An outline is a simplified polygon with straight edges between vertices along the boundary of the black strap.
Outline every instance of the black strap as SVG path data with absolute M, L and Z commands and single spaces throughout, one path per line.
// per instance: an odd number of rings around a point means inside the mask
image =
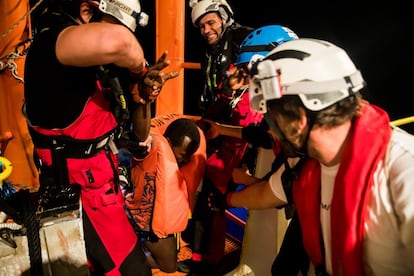
M 285 155 L 281 152 L 280 153 L 276 155 L 276 157 L 272 163 L 271 168 L 271 170 L 262 178 L 268 180 L 272 174 L 276 172 L 279 169 L 286 159 Z
M 72 137 L 60 135 L 44 135 L 34 130 L 33 128 L 29 127 L 29 131 L 32 138 L 34 144 L 37 148 L 44 149 L 49 149 L 53 150 L 58 149 L 63 156 L 67 158 L 78 158 L 76 159 L 88 158 L 94 156 L 104 149 L 106 145 L 110 142 L 114 135 L 115 131 L 113 130 L 97 138 L 93 139 L 87 139 L 81 140 L 72 138 Z
M 292 218 L 294 214 L 296 209 L 293 200 L 293 184 L 294 180 L 298 177 L 300 170 L 305 159 L 301 158 L 297 164 L 291 169 L 287 161 L 287 157 L 281 152 L 276 157 L 272 164 L 272 169 L 262 178 L 268 180 L 272 174 L 278 170 L 284 163 L 285 165 L 285 169 L 281 176 L 282 185 L 287 199 L 288 200 L 288 204 L 284 206 L 279 207 L 278 209 L 285 208 L 285 213 L 286 219 Z
M 241 53 L 246 52 L 260 52 L 264 51 L 268 52 L 277 47 L 279 43 L 275 42 L 269 42 L 271 43 L 261 45 L 245 46 L 241 47 L 240 51 Z
M 101 85 L 105 95 L 108 100 L 110 101 L 111 111 L 119 123 L 122 124 L 126 122 L 129 118 L 129 111 L 126 96 L 124 92 L 119 79 L 117 73 L 116 67 L 112 65 L 106 66 L 99 66 L 98 69 L 97 77 Z

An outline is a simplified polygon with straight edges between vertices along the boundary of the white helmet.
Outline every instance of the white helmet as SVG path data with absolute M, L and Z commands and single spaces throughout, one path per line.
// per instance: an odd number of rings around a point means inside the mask
M 139 0 L 98 0 L 100 1 L 94 0 L 96 1 L 89 1 L 93 4 L 98 6 L 99 10 L 104 13 L 112 16 L 119 20 L 123 24 L 127 27 L 133 32 L 135 32 L 138 22 L 138 25 L 143 27 L 147 25 L 148 21 L 148 15 L 141 11 L 141 6 Z M 97 1 L 99 4 L 97 5 Z
M 298 95 L 306 108 L 312 111 L 319 111 L 328 107 L 341 100 L 354 94 L 364 87 L 365 83 L 361 74 L 344 50 L 327 41 L 307 38 L 299 38 L 299 39 L 288 41 L 273 49 L 262 61 L 258 62 L 252 76 L 249 89 L 251 104 L 252 108 L 262 113 L 266 113 L 266 102 L 273 99 L 278 99 L 285 95 Z
M 208 13 L 213 12 L 217 12 L 221 15 L 219 16 L 226 21 L 226 27 L 234 23 L 233 12 L 230 6 L 226 0 L 190 0 L 188 5 L 192 8 L 191 19 L 192 17 L 192 22 L 195 27 L 198 27 L 197 24 L 201 17 Z

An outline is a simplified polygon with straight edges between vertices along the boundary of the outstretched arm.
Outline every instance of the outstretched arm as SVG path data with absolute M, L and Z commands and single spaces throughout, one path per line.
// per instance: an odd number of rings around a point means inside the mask
M 223 135 L 242 139 L 242 131 L 243 127 L 224 124 L 218 123 L 214 121 L 207 119 L 202 119 L 202 121 L 204 121 L 208 123 L 211 127 L 210 128 L 205 135 L 206 135 L 206 139 L 213 139 L 220 135 Z
M 154 65 L 148 68 L 148 70 L 143 77 L 139 85 L 138 91 L 132 92 L 136 105 L 132 119 L 134 131 L 137 137 L 139 142 L 145 142 L 149 135 L 151 120 L 151 103 L 155 101 L 158 96 L 163 85 L 170 79 L 177 77 L 179 74 L 178 70 L 167 73 L 162 72 L 161 70 L 169 66 L 170 61 L 166 59 L 168 53 L 164 52 Z
M 146 102 L 141 104 L 137 104 L 132 117 L 133 129 L 137 138 L 139 142 L 145 142 L 147 139 L 149 135 L 151 120 L 151 104 L 150 102 Z
M 236 192 L 232 192 L 227 195 L 227 205 L 231 207 L 244 207 L 250 209 L 264 209 L 278 207 L 286 205 L 286 202 L 283 201 L 276 197 L 271 189 L 268 180 L 263 180 L 253 185 L 247 186 L 245 188 Z
M 260 182 L 260 178 L 258 178 L 254 176 L 252 176 L 246 164 L 243 164 L 241 168 L 234 168 L 232 172 L 232 177 L 234 182 L 237 183 L 243 184 L 249 186 L 257 183 Z

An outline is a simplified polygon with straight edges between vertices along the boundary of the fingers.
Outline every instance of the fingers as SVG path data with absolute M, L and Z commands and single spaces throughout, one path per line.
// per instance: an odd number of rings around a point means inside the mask
M 165 51 L 156 62 L 150 69 L 153 70 L 161 70 L 165 68 L 170 64 L 170 60 L 166 60 L 166 58 L 168 53 L 169 52 Z
M 152 91 L 152 95 L 157 96 L 158 96 L 159 92 L 160 94 L 161 88 L 162 87 L 157 86 L 153 86 Z
M 159 71 L 165 68 L 170 65 L 170 60 L 167 61 L 159 62 L 158 62 L 154 64 L 154 65 L 150 67 L 150 70 L 157 70 Z
M 166 81 L 173 78 L 177 77 L 179 74 L 179 72 L 177 71 L 174 71 L 164 74 L 163 79 L 164 77 L 164 81 Z
M 147 85 L 152 86 L 163 86 L 165 82 L 178 76 L 179 74 L 179 72 L 177 71 L 173 71 L 168 73 L 164 73 L 159 71 L 151 71 L 151 74 L 148 74 L 146 80 L 144 80 Z
M 166 57 L 167 57 L 168 51 L 164 51 L 164 53 L 160 56 L 156 62 L 156 63 L 160 63 L 165 61 Z
M 165 51 L 160 57 L 157 61 L 156 64 L 150 67 L 143 80 L 143 86 L 145 87 L 142 92 L 143 95 L 147 95 L 143 97 L 143 98 L 152 102 L 158 97 L 162 88 L 166 81 L 173 78 L 177 77 L 179 75 L 179 71 L 173 71 L 166 73 L 160 71 L 171 63 L 169 60 L 165 60 L 167 56 L 168 51 Z
M 164 82 L 168 80 L 176 77 L 180 75 L 179 71 L 173 71 L 166 73 L 160 71 L 153 68 L 151 68 L 150 72 L 149 70 L 146 76 L 146 79 L 150 79 L 152 81 Z

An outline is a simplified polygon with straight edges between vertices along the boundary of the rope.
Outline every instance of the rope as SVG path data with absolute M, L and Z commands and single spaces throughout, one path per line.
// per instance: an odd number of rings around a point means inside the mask
M 390 123 L 395 126 L 400 126 L 405 124 L 412 123 L 414 122 L 414 116 L 409 116 L 411 117 L 407 117 L 395 120 Z
M 4 37 L 5 37 L 15 29 L 20 23 L 36 9 L 43 1 L 44 0 L 39 0 L 35 5 L 14 24 L 7 30 L 2 34 L 0 36 L 0 40 L 4 39 Z
M 15 47 L 15 51 L 8 54 L 0 59 L 0 72 L 5 71 L 6 69 L 10 70 L 13 77 L 20 83 L 24 83 L 24 79 L 18 76 L 17 68 L 17 64 L 15 63 L 15 59 L 24 55 L 27 53 L 27 47 L 25 47 L 26 42 L 31 42 L 31 38 L 19 44 Z M 43 0 L 39 0 L 34 6 L 15 23 L 7 30 L 2 34 L 0 36 L 0 41 L 6 37 L 9 34 L 28 16 L 43 2 Z M 23 51 L 19 51 L 20 46 L 23 46 Z
M 39 231 L 40 229 L 39 222 L 36 217 L 35 212 L 35 208 L 32 203 L 33 203 L 32 199 L 29 194 L 28 190 L 23 190 L 25 199 L 22 203 L 24 224 L 27 230 L 27 240 L 29 252 L 30 260 L 30 271 L 32 276 L 43 276 L 43 272 L 41 250 L 40 235 Z

